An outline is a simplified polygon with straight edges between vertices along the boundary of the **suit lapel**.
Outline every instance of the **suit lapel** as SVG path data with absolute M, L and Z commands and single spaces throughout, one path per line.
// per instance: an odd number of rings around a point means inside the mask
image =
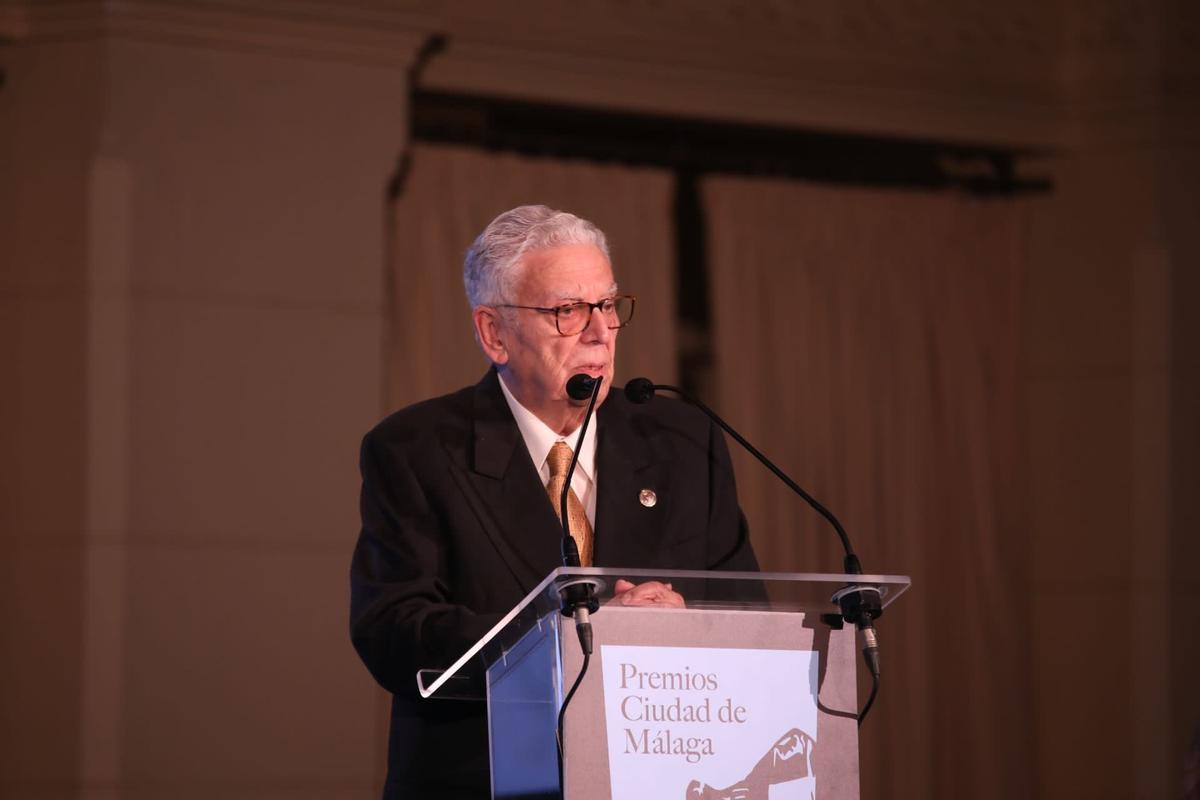
M 476 387 L 473 399 L 473 438 L 465 476 L 483 528 L 523 590 L 528 591 L 561 563 L 560 542 L 561 528 L 503 394 L 495 370 L 491 370 Z M 597 495 L 594 560 L 595 566 L 658 567 L 671 503 L 663 462 L 657 457 L 647 437 L 634 426 L 620 397 L 612 397 L 597 411 Z M 645 488 L 655 493 L 655 505 L 647 506 L 640 499 Z
M 599 419 L 597 455 L 598 490 L 594 559 L 596 566 L 629 567 L 653 567 L 657 565 L 670 499 L 665 487 L 662 461 L 657 459 L 649 441 L 632 425 L 620 397 L 610 397 L 597 413 Z M 655 504 L 649 507 L 642 501 L 642 492 L 646 488 L 655 493 Z
M 525 592 L 532 589 L 548 572 L 561 564 L 559 552 L 560 543 L 558 522 L 514 419 L 500 389 L 496 372 L 492 369 L 476 387 L 473 403 L 474 424 L 471 461 L 466 476 L 482 506 L 481 523 Z

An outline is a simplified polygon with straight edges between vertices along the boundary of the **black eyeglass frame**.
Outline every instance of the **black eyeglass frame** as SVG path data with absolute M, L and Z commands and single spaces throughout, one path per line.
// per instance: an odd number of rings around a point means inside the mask
M 610 302 L 614 303 L 614 312 L 617 300 L 628 300 L 630 304 L 629 309 L 629 317 L 623 323 L 618 319 L 618 324 L 607 326 L 611 330 L 616 330 L 624 327 L 632 321 L 636 304 L 636 296 L 632 294 L 619 294 L 610 297 L 604 298 L 594 303 L 586 301 L 578 301 L 553 307 L 542 307 L 513 304 L 497 304 L 491 307 L 498 308 L 509 308 L 530 310 L 542 313 L 549 313 L 554 315 L 556 330 L 560 336 L 572 336 L 580 334 L 587 328 L 593 311 L 599 310 L 604 314 L 602 307 L 605 303 Z M 559 315 L 561 310 L 580 308 L 586 306 L 587 310 L 582 327 L 577 331 L 565 334 L 562 330 Z

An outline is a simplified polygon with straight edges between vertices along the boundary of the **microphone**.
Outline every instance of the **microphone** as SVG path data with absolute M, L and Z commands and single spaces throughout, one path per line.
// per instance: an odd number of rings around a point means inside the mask
M 568 510 L 568 500 L 573 476 L 587 429 L 594 412 L 603 378 L 581 373 L 571 376 L 566 385 L 568 396 L 577 401 L 589 400 L 559 498 L 560 518 L 563 532 L 562 553 L 564 566 L 579 568 L 581 563 L 577 542 L 571 534 Z M 582 582 L 569 585 L 560 592 L 563 602 L 562 615 L 573 616 L 583 652 L 591 655 L 593 638 L 589 615 L 598 611 L 599 603 L 591 583 Z
M 593 396 L 594 391 L 598 391 L 598 384 L 603 379 L 599 377 L 594 378 L 584 373 L 579 373 L 574 375 L 567 381 L 566 388 L 569 397 L 576 401 L 582 401 L 587 400 Z
M 841 540 L 845 553 L 843 564 L 845 574 L 862 575 L 862 568 L 843 527 L 834 515 L 801 487 L 706 405 L 676 386 L 655 384 L 647 378 L 641 377 L 629 380 L 624 389 L 625 397 L 634 404 L 648 403 L 659 390 L 675 393 L 703 412 L 830 523 Z M 881 595 L 877 587 L 856 585 L 844 588 L 834 595 L 845 621 L 855 625 L 858 631 L 864 657 L 873 679 L 879 679 L 879 648 L 873 621 L 882 615 Z M 870 706 L 869 702 L 860 716 L 860 724 Z
M 557 739 L 558 773 L 560 790 L 565 790 L 563 767 L 563 751 L 565 716 L 569 705 L 587 672 L 593 650 L 593 633 L 589 615 L 598 611 L 599 601 L 595 594 L 595 582 L 589 578 L 577 578 L 560 589 L 563 616 L 573 617 L 583 656 L 581 670 L 559 709 L 557 720 Z M 568 396 L 576 402 L 589 401 L 580 429 L 559 498 L 560 518 L 563 532 L 562 553 L 564 566 L 579 568 L 581 563 L 577 544 L 570 531 L 568 501 L 572 479 L 589 423 L 594 411 L 603 378 L 580 373 L 568 379 L 566 389 Z
M 633 379 L 627 383 L 624 389 L 624 393 L 629 400 L 636 404 L 643 404 L 650 400 L 654 395 L 657 387 L 648 379 L 643 377 L 639 377 Z

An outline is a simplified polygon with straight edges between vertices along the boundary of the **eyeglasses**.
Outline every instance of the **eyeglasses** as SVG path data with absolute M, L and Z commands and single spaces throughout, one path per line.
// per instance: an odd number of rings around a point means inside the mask
M 564 337 L 581 333 L 588 326 L 593 310 L 600 310 L 606 325 L 610 329 L 620 329 L 632 320 L 636 297 L 632 295 L 617 295 L 593 303 L 582 301 L 560 305 L 555 307 L 541 307 L 511 304 L 497 304 L 495 308 L 510 308 L 530 310 L 545 314 L 554 314 L 557 332 Z

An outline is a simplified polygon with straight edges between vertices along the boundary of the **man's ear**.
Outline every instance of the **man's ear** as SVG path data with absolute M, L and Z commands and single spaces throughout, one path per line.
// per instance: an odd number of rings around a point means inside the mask
M 476 306 L 471 313 L 477 339 L 488 359 L 495 364 L 506 364 L 509 358 L 505 342 L 505 333 L 499 314 L 495 309 L 484 306 Z

